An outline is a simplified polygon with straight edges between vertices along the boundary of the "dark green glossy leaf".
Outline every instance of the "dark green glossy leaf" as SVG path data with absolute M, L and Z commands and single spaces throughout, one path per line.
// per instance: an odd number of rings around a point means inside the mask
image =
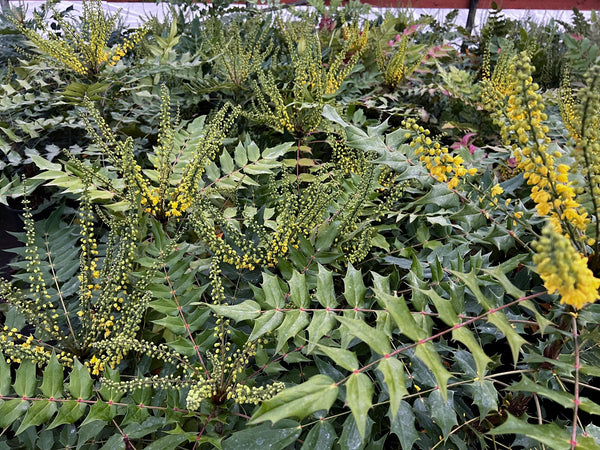
M 263 449 L 281 450 L 285 449 L 297 439 L 301 433 L 302 429 L 300 425 L 296 422 L 291 420 L 281 420 L 274 424 L 262 424 L 258 426 L 249 428 L 232 434 L 232 436 L 222 442 L 222 450 L 257 449 L 265 448 Z
M 300 450 L 331 450 L 337 438 L 335 430 L 330 421 L 325 420 L 318 423 L 313 426 L 306 437 Z
M 415 427 L 415 416 L 410 405 L 406 401 L 401 401 L 399 409 L 395 413 L 390 409 L 388 413 L 390 420 L 391 427 L 390 428 L 392 433 L 396 434 L 403 450 L 409 450 L 413 448 L 413 444 L 419 439 L 419 434 Z
M 430 393 L 427 402 L 432 416 L 435 422 L 441 429 L 444 439 L 446 439 L 454 426 L 458 424 L 455 410 L 454 399 L 454 391 L 449 391 L 447 395 L 447 399 L 443 398 L 439 390 L 435 390 Z

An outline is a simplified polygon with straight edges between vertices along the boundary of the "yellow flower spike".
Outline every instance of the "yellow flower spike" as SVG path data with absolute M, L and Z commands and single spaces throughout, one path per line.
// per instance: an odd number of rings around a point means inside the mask
M 587 266 L 587 259 L 575 250 L 568 238 L 557 232 L 553 226 L 549 225 L 544 228 L 542 237 L 535 245 L 536 253 L 533 257 L 533 262 L 536 266 L 536 270 L 544 282 L 544 285 L 550 294 L 557 293 L 561 296 L 560 302 L 581 309 L 588 303 L 593 303 L 599 298 L 598 291 L 600 287 L 600 281 Z

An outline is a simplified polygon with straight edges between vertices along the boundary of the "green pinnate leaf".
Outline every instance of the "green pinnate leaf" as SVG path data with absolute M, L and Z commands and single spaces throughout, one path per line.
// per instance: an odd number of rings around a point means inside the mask
M 18 399 L 6 401 L 0 405 L 0 428 L 5 429 L 7 428 L 27 411 L 31 404 L 30 401 Z
M 470 389 L 474 404 L 478 407 L 480 414 L 480 419 L 482 422 L 489 412 L 498 410 L 498 393 L 492 381 L 488 380 L 482 380 L 480 379 L 468 385 Z
M 259 304 L 252 300 L 247 300 L 243 302 L 235 305 L 208 305 L 216 314 L 222 316 L 233 319 L 237 322 L 244 320 L 249 320 L 254 319 L 261 314 L 261 308 Z
M 75 360 L 74 365 L 69 378 L 69 391 L 73 397 L 73 398 L 85 400 L 89 399 L 92 395 L 93 382 L 90 376 L 88 369 L 77 360 Z
M 297 271 L 293 271 L 291 279 L 288 283 L 290 288 L 290 299 L 297 307 L 302 308 L 308 308 L 310 305 L 310 299 L 308 289 L 306 283 L 306 278 L 304 273 L 300 273 Z
M 40 400 L 33 402 L 33 405 L 28 410 L 16 433 L 17 435 L 21 433 L 31 426 L 37 426 L 49 421 L 56 411 L 58 409 L 55 401 Z
M 316 295 L 317 299 L 321 305 L 327 308 L 335 308 L 338 304 L 335 294 L 333 283 L 333 279 L 332 272 L 327 270 L 320 264 L 318 266 L 317 284 L 317 288 Z
M 264 313 L 260 318 L 255 321 L 253 329 L 248 339 L 252 341 L 276 329 L 282 322 L 284 318 L 284 313 L 280 311 L 271 310 Z
M 340 348 L 329 347 L 322 345 L 318 345 L 318 349 L 334 361 L 338 365 L 349 371 L 357 370 L 359 366 L 357 358 L 355 353 L 351 351 Z
M 565 428 L 561 427 L 554 423 L 538 425 L 539 424 L 531 424 L 519 419 L 508 413 L 508 417 L 503 424 L 489 431 L 489 434 L 494 435 L 510 434 L 523 435 L 540 442 L 548 446 L 553 449 L 560 450 L 567 450 L 571 449 L 571 435 Z M 578 437 L 578 444 L 580 439 L 583 439 Z M 583 448 L 578 446 L 577 448 Z
M 33 397 L 37 384 L 36 373 L 37 365 L 29 361 L 23 361 L 17 371 L 14 385 L 14 389 L 18 396 L 23 397 Z
M 307 330 L 309 335 L 309 343 L 307 347 L 307 353 L 311 354 L 321 338 L 332 330 L 336 323 L 336 317 L 335 313 L 323 310 L 314 312 L 314 313 Z
M 276 450 L 278 449 L 282 450 L 287 448 L 296 441 L 302 431 L 302 427 L 297 422 L 290 420 L 282 420 L 272 424 L 262 424 L 256 427 L 253 427 L 234 433 L 227 439 L 222 442 L 222 450 L 256 449 L 265 448 Z
M 277 330 L 277 342 L 276 353 L 278 353 L 289 339 L 294 337 L 303 330 L 309 323 L 309 314 L 304 311 L 294 310 L 285 313 L 285 317 L 282 324 Z
M 11 374 L 10 365 L 6 362 L 2 353 L 0 353 L 0 396 L 5 396 L 10 394 L 12 382 L 11 378 Z
M 88 414 L 82 425 L 85 425 L 94 421 L 99 420 L 105 422 L 107 422 L 114 418 L 116 414 L 116 407 L 104 401 L 98 400 L 92 405 Z
M 392 420 L 395 420 L 395 414 L 399 411 L 402 398 L 409 393 L 408 392 L 405 385 L 404 376 L 405 369 L 403 363 L 394 357 L 384 357 L 379 363 L 377 367 L 379 371 L 383 374 L 390 398 L 390 411 L 392 414 Z
M 492 363 L 492 361 L 485 353 L 471 331 L 464 326 L 452 329 L 452 338 L 456 341 L 463 343 L 470 351 L 476 363 L 478 376 L 481 380 L 485 376 L 486 368 L 488 364 Z
M 411 339 L 415 342 L 426 337 L 426 333 L 421 329 L 420 329 L 412 316 L 404 298 L 405 297 L 395 297 L 376 288 L 375 293 L 378 300 L 382 301 L 385 307 L 402 333 Z
M 433 373 L 438 383 L 438 386 L 443 398 L 446 398 L 447 394 L 447 382 L 452 376 L 443 365 L 440 357 L 431 342 L 427 342 L 416 346 L 415 355 L 422 360 Z
M 438 313 L 441 320 L 448 325 L 451 326 L 459 323 L 459 318 L 453 307 L 452 301 L 443 298 L 432 289 L 426 290 L 420 290 L 421 292 L 432 300 Z
M 344 317 L 336 317 L 338 321 L 340 321 L 345 328 L 344 331 L 358 338 L 367 344 L 372 350 L 381 355 L 388 355 L 391 351 L 389 339 L 385 333 L 371 327 L 361 320 Z
M 349 305 L 355 308 L 359 308 L 363 306 L 365 294 L 367 290 L 364 283 L 361 271 L 356 269 L 349 263 L 344 280 L 344 296 Z
M 415 416 L 411 407 L 407 402 L 401 401 L 400 406 L 395 413 L 390 409 L 388 414 L 390 419 L 390 429 L 392 433 L 396 434 L 403 450 L 410 450 L 413 448 L 413 444 L 419 439 L 419 434 L 415 427 Z
M 253 415 L 249 424 L 255 424 L 269 420 L 275 423 L 280 420 L 285 418 L 294 417 L 301 419 L 317 411 L 322 410 L 328 411 L 336 399 L 338 394 L 338 388 L 331 378 L 325 375 L 320 374 L 312 377 L 304 383 L 284 390 L 272 398 L 262 403 L 258 410 Z
M 72 424 L 79 420 L 84 415 L 88 405 L 86 403 L 80 402 L 76 400 L 71 400 L 73 401 L 62 402 L 57 415 L 53 421 L 48 428 L 50 429 L 66 424 Z
M 45 397 L 52 398 L 61 398 L 63 395 L 63 368 L 58 361 L 54 353 L 50 359 L 50 360 L 43 373 L 43 380 L 40 388 Z
M 261 286 L 264 292 L 265 296 L 265 300 L 267 304 L 274 308 L 283 308 L 287 297 L 283 290 L 278 277 L 269 273 L 263 272 L 263 282 Z
M 518 361 L 520 348 L 528 342 L 519 334 L 515 331 L 504 313 L 500 312 L 495 312 L 488 315 L 488 321 L 496 326 L 506 337 L 510 347 L 515 365 Z
M 354 372 L 348 379 L 346 386 L 346 400 L 351 410 L 358 428 L 361 438 L 365 438 L 368 413 L 372 405 L 373 385 L 370 379 L 366 374 L 359 372 Z
M 455 410 L 454 399 L 453 400 L 454 392 L 450 390 L 447 394 L 447 399 L 444 398 L 439 390 L 435 390 L 430 393 L 427 401 L 431 414 L 435 422 L 441 429 L 444 439 L 446 439 L 450 433 L 453 427 L 457 425 L 458 423 Z
M 305 440 L 300 450 L 331 450 L 337 438 L 337 436 L 334 428 L 330 421 L 321 421 L 312 427 Z

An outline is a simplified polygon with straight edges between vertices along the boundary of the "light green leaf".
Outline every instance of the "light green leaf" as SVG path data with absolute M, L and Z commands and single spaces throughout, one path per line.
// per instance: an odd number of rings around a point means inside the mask
M 19 399 L 12 400 L 6 401 L 0 406 L 0 429 L 5 429 L 7 428 L 22 415 L 27 411 L 30 406 L 30 403 L 31 402 Z
M 44 401 L 35 401 L 31 407 L 28 410 L 16 433 L 17 435 L 21 433 L 31 426 L 37 426 L 48 421 L 53 416 L 57 409 L 56 402 L 43 400 Z
M 409 393 L 408 392 L 405 385 L 404 378 L 405 369 L 403 363 L 394 357 L 388 357 L 381 360 L 377 367 L 382 373 L 390 396 L 390 411 L 392 414 L 392 420 L 395 420 L 395 414 L 399 411 L 402 398 Z
M 313 316 L 308 327 L 309 341 L 307 348 L 307 353 L 310 354 L 323 336 L 331 331 L 336 323 L 336 317 L 335 313 L 323 310 L 320 310 L 313 313 Z
M 235 148 L 234 155 L 235 161 L 238 167 L 242 167 L 246 165 L 248 162 L 247 154 L 245 149 L 241 143 Z
M 294 270 L 291 278 L 288 283 L 290 290 L 290 299 L 297 307 L 302 308 L 308 308 L 310 305 L 310 299 L 305 277 L 304 273 L 300 274 L 299 272 Z
M 574 396 L 568 392 L 558 391 L 548 388 L 540 384 L 536 383 L 527 377 L 523 376 L 521 380 L 507 388 L 509 390 L 519 392 L 534 392 L 541 396 L 548 398 L 558 403 L 563 407 L 571 409 L 574 407 L 575 401 Z M 580 397 L 579 399 L 580 403 L 579 408 L 588 413 L 596 415 L 600 415 L 600 405 L 585 397 Z
M 526 344 L 527 342 L 522 336 L 515 331 L 504 313 L 500 312 L 496 312 L 488 315 L 488 321 L 496 326 L 506 337 L 510 346 L 515 366 L 517 364 L 519 356 L 519 352 L 522 345 Z
M 382 301 L 385 307 L 402 333 L 411 339 L 415 342 L 426 337 L 426 333 L 421 329 L 419 328 L 411 314 L 403 297 L 396 297 L 375 288 L 375 294 L 378 300 Z
M 253 341 L 267 333 L 272 331 L 276 329 L 282 322 L 284 318 L 284 313 L 280 311 L 271 310 L 264 313 L 260 318 L 255 321 L 253 330 L 248 339 L 249 341 Z
M 286 299 L 286 295 L 283 290 L 279 282 L 279 278 L 275 275 L 270 274 L 266 272 L 263 272 L 263 282 L 261 286 L 263 290 L 265 295 L 265 302 L 274 308 L 283 308 L 285 304 Z
M 301 419 L 317 411 L 322 410 L 328 411 L 336 399 L 338 394 L 338 388 L 331 378 L 325 375 L 320 374 L 312 377 L 305 382 L 299 385 L 285 389 L 274 397 L 262 403 L 259 408 L 252 417 L 249 424 L 255 424 L 269 420 L 275 423 L 280 420 L 285 418 L 294 417 Z
M 2 353 L 0 353 L 0 396 L 6 396 L 10 394 L 12 382 L 11 378 L 11 374 L 10 365 L 6 362 L 4 357 Z
M 357 370 L 359 366 L 357 358 L 355 353 L 351 351 L 340 348 L 329 347 L 322 345 L 318 345 L 318 349 L 325 354 L 334 361 L 337 365 L 342 367 L 349 371 Z
M 116 408 L 106 402 L 98 400 L 92 405 L 88 414 L 82 425 L 84 425 L 97 420 L 100 420 L 104 422 L 110 421 L 116 414 Z
M 277 338 L 277 346 L 275 351 L 277 354 L 289 339 L 294 337 L 303 330 L 309 323 L 309 315 L 306 311 L 292 310 L 294 311 L 285 312 L 285 317 L 282 324 L 277 330 L 278 333 Z
M 23 397 L 33 397 L 37 385 L 36 374 L 37 365 L 27 360 L 21 363 L 16 372 L 16 376 L 14 385 L 14 389 L 18 396 Z
M 347 272 L 344 278 L 344 296 L 349 305 L 355 308 L 359 308 L 363 306 L 365 294 L 367 290 L 364 283 L 361 271 L 354 268 L 352 264 L 348 264 Z
M 485 376 L 486 368 L 488 364 L 492 363 L 492 361 L 485 353 L 471 331 L 464 326 L 452 329 L 452 338 L 456 341 L 463 343 L 470 351 L 475 361 L 477 368 L 477 375 L 481 380 Z
M 452 301 L 442 298 L 438 293 L 431 289 L 427 290 L 419 289 L 422 293 L 431 299 L 435 306 L 435 307 L 439 314 L 440 319 L 445 323 L 450 326 L 454 325 L 459 323 L 459 319 L 452 305 Z
M 54 420 L 48 428 L 51 429 L 64 424 L 72 424 L 79 420 L 84 415 L 87 408 L 87 403 L 81 403 L 75 400 L 71 401 L 63 402 L 58 411 L 58 413 Z
M 43 373 L 43 380 L 40 388 L 43 394 L 49 398 L 61 398 L 63 394 L 63 369 L 57 359 L 55 354 L 53 353 L 47 366 Z
M 263 150 L 262 157 L 265 159 L 276 159 L 286 154 L 296 143 L 291 142 L 287 142 L 278 145 L 274 147 Z
M 316 295 L 318 302 L 323 306 L 327 308 L 335 308 L 338 304 L 335 297 L 335 293 L 333 283 L 333 279 L 332 272 L 327 270 L 319 263 L 318 267 L 317 286 Z
M 439 390 L 435 390 L 430 393 L 427 401 L 430 411 L 435 423 L 439 426 L 442 432 L 444 439 L 446 439 L 454 426 L 458 425 L 453 397 L 454 393 L 453 391 L 449 391 L 447 400 L 443 398 Z
M 86 400 L 90 398 L 92 394 L 93 381 L 90 376 L 88 369 L 77 360 L 75 360 L 74 365 L 69 378 L 69 391 L 74 398 Z
M 238 322 L 244 320 L 249 320 L 254 319 L 261 314 L 261 308 L 259 304 L 252 300 L 247 300 L 243 302 L 235 305 L 208 305 L 217 315 L 230 318 Z
M 443 398 L 447 398 L 447 381 L 452 376 L 443 365 L 440 357 L 435 348 L 429 341 L 423 344 L 417 345 L 415 351 L 415 356 L 422 360 L 433 373 L 438 382 L 438 386 Z
M 505 274 L 502 267 L 498 267 L 491 268 L 486 268 L 482 269 L 483 272 L 491 276 L 500 283 L 506 292 L 508 294 L 516 299 L 520 298 L 525 296 L 525 292 L 517 288 L 508 278 Z
M 53 163 L 40 156 L 36 155 L 31 155 L 30 157 L 39 169 L 44 170 L 57 171 L 61 171 L 62 173 L 62 168 L 61 164 Z
M 391 347 L 389 339 L 385 333 L 379 330 L 372 328 L 363 321 L 361 320 L 338 316 L 336 320 L 340 321 L 348 333 L 358 338 L 367 344 L 372 350 L 381 355 L 385 355 L 391 353 Z
M 354 372 L 348 379 L 346 386 L 346 400 L 352 412 L 362 439 L 364 439 L 365 435 L 368 412 L 372 405 L 373 385 L 370 379 L 366 374 L 359 372 Z
M 554 423 L 539 425 L 530 424 L 525 421 L 519 420 L 508 412 L 508 417 L 503 424 L 489 431 L 490 435 L 512 434 L 523 435 L 536 440 L 556 450 L 569 450 L 571 447 L 570 443 L 571 437 L 569 432 L 564 428 L 560 427 Z

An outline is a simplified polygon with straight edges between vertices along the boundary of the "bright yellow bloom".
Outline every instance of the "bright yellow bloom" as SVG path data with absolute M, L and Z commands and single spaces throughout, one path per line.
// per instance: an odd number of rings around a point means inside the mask
M 546 226 L 543 231 L 543 236 L 535 245 L 536 253 L 533 257 L 533 262 L 549 293 L 553 294 L 558 292 L 561 297 L 560 302 L 570 305 L 578 309 L 582 308 L 586 303 L 591 303 L 598 299 L 598 290 L 600 286 L 600 279 L 594 277 L 593 273 L 587 266 L 587 259 L 575 250 L 568 238 L 554 230 L 552 226 Z

